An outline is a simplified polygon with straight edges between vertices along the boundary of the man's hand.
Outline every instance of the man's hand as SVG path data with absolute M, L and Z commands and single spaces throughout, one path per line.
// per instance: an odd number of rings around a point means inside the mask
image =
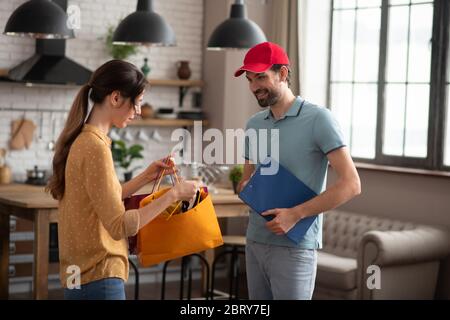
M 243 190 L 247 183 L 248 183 L 249 179 L 245 180 L 243 180 L 238 184 L 237 191 L 239 193 Z
M 273 215 L 274 217 L 272 220 L 266 223 L 266 226 L 269 230 L 277 235 L 284 235 L 300 220 L 296 214 L 295 214 L 293 209 L 282 208 L 284 209 L 274 209 L 268 210 L 262 213 L 262 216 L 266 216 Z

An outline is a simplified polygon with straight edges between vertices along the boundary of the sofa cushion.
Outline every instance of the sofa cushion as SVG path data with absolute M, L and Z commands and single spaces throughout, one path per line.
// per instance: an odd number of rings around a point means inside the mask
M 317 274 L 316 283 L 320 286 L 342 290 L 350 290 L 356 288 L 356 278 L 357 260 L 352 258 L 347 258 L 338 256 L 322 251 L 318 251 Z
M 337 210 L 333 210 L 324 214 L 323 233 L 323 249 L 325 252 L 348 258 L 357 258 L 358 247 L 362 238 L 368 231 L 375 230 L 385 231 L 389 230 L 396 231 L 415 229 L 418 226 L 412 223 L 399 221 L 383 218 L 358 214 Z

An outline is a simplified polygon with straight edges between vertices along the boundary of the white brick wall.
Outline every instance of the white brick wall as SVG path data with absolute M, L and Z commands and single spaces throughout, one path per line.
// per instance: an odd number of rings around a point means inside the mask
M 56 131 L 58 135 L 64 124 L 65 113 L 38 112 L 39 109 L 59 109 L 68 110 L 77 92 L 77 88 L 61 87 L 26 87 L 22 85 L 0 82 L 0 108 L 25 108 L 29 110 L 25 114 L 26 118 L 32 119 L 38 127 L 43 118 L 43 127 L 36 129 L 34 141 L 29 150 L 8 151 L 7 162 L 12 169 L 16 181 L 26 180 L 25 171 L 37 165 L 48 170 L 51 166 L 52 152 L 47 149 L 48 143 L 52 138 L 51 118 L 57 118 Z M 176 79 L 176 62 L 180 60 L 191 60 L 192 79 L 200 79 L 202 74 L 203 0 L 154 0 L 154 8 L 173 28 L 176 35 L 177 47 L 164 47 L 140 48 L 137 55 L 130 57 L 129 61 L 141 67 L 144 57 L 148 57 L 151 69 L 150 78 Z M 67 41 L 66 56 L 93 70 L 111 58 L 107 54 L 103 40 L 109 26 L 116 26 L 120 19 L 135 11 L 137 1 L 123 0 L 69 0 L 69 4 L 78 5 L 81 10 L 81 29 L 76 31 L 76 38 Z M 10 69 L 34 54 L 35 44 L 34 39 L 10 37 L 0 34 L 0 69 Z M 145 144 L 145 158 L 142 164 L 163 156 L 170 150 L 170 129 L 153 128 L 141 128 L 149 135 L 156 129 L 165 138 L 163 142 L 152 141 L 148 142 L 136 141 Z M 178 88 L 153 87 L 144 99 L 155 107 L 176 107 L 178 103 Z M 7 147 L 10 136 L 11 121 L 24 116 L 23 112 L 0 111 L 0 147 Z M 7 20 L 15 8 L 22 4 L 26 0 L 1 0 L 0 5 L 0 29 L 2 33 Z M 190 95 L 186 95 L 185 108 L 191 107 Z M 133 135 L 137 135 L 139 128 L 129 128 Z M 42 139 L 38 138 L 42 129 Z

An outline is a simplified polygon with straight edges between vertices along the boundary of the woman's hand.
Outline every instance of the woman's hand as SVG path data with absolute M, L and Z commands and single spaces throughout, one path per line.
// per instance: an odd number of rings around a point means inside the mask
M 158 178 L 161 171 L 164 170 L 164 175 L 173 174 L 175 169 L 174 168 L 174 161 L 170 158 L 168 162 L 166 157 L 165 159 L 158 160 L 149 165 L 143 172 L 136 177 L 127 182 L 122 185 L 122 199 L 129 197 L 142 188 L 142 187 Z
M 147 178 L 148 181 L 151 182 L 155 180 L 159 175 L 162 170 L 167 169 L 164 171 L 164 175 L 173 174 L 174 172 L 174 165 L 175 165 L 173 160 L 171 157 L 168 162 L 167 159 L 168 158 L 165 158 L 155 161 L 148 166 L 143 172 Z
M 193 199 L 196 194 L 196 193 L 200 186 L 200 182 L 198 181 L 182 181 L 184 182 L 177 183 L 171 190 L 174 196 L 176 202 L 181 200 L 185 201 L 189 201 Z

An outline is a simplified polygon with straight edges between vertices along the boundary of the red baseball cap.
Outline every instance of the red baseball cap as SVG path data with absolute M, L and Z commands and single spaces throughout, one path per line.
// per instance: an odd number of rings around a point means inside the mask
M 239 77 L 243 73 L 246 71 L 257 73 L 261 73 L 266 71 L 271 68 L 275 64 L 290 65 L 289 59 L 284 49 L 276 44 L 269 42 L 263 42 L 251 48 L 247 53 L 244 60 L 244 65 L 238 69 L 235 73 L 235 77 Z

